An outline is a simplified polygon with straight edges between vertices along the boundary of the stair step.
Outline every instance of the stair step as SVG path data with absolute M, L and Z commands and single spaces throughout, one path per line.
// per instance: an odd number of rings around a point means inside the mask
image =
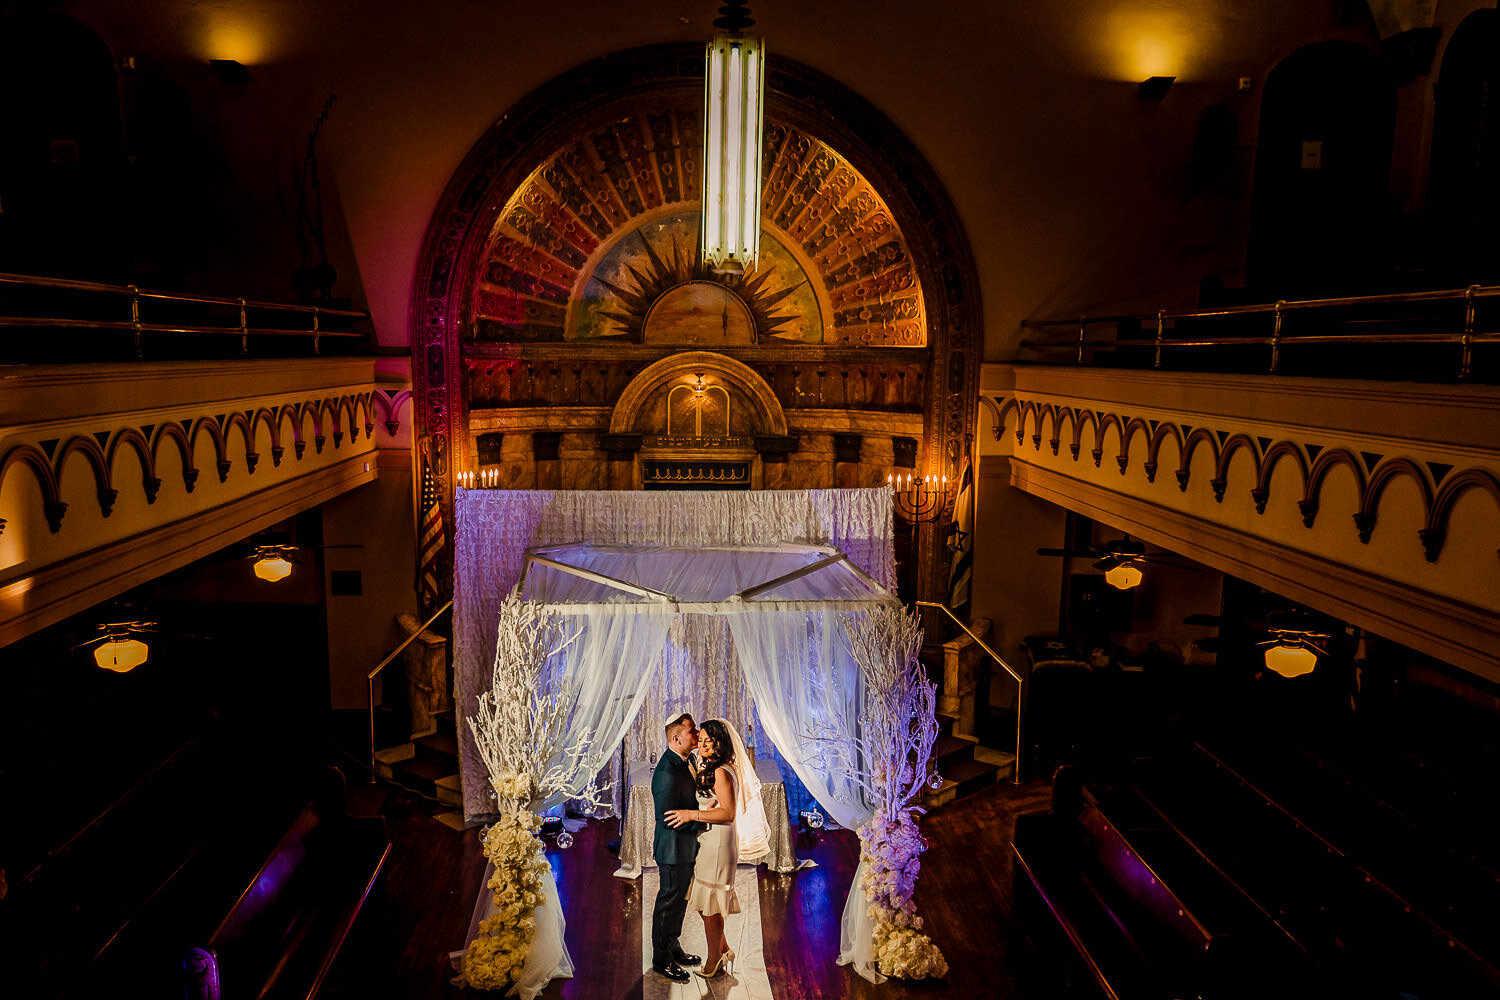
M 451 708 L 431 715 L 438 732 L 445 732 L 451 735 L 456 734 L 457 722 L 455 710 Z
M 458 755 L 458 743 L 455 735 L 440 728 L 436 731 L 419 737 L 412 740 L 418 749 L 418 753 L 430 756 L 441 756 L 456 760 Z
M 413 780 L 418 783 L 426 783 L 422 787 L 426 792 L 426 785 L 431 785 L 435 792 L 437 780 L 453 775 L 453 763 L 420 756 L 398 761 L 391 765 L 393 771 L 404 780 Z
M 957 720 L 955 716 L 937 712 L 935 716 L 939 726 L 939 736 L 950 736 L 953 732 L 954 726 Z
M 932 757 L 941 772 L 949 767 L 965 760 L 972 760 L 976 741 L 952 735 L 944 735 L 939 737 L 934 745 Z
M 959 762 L 943 773 L 946 786 L 950 781 L 958 787 L 958 798 L 994 784 L 998 776 L 999 766 L 973 759 Z
M 974 759 L 962 760 L 945 767 L 939 766 L 939 773 L 945 778 L 940 790 L 924 792 L 921 801 L 925 808 L 931 809 L 975 793 L 993 785 L 1003 778 L 1010 778 L 1014 773 L 1014 761 L 1012 755 L 986 750 L 986 756 L 1002 758 L 1004 763 L 992 763 Z
M 437 796 L 440 802 L 448 805 L 461 806 L 463 802 L 461 779 L 459 775 L 455 773 L 438 779 L 434 784 Z

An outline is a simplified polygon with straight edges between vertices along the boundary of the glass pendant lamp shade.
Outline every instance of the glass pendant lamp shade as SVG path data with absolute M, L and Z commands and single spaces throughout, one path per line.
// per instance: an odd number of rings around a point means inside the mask
M 1303 645 L 1282 644 L 1269 647 L 1265 653 L 1265 663 L 1268 668 L 1281 676 L 1289 678 L 1305 675 L 1313 671 L 1317 663 L 1317 654 L 1315 650 Z
M 283 556 L 278 554 L 261 556 L 253 565 L 253 571 L 255 576 L 268 582 L 276 582 L 286 578 L 292 571 L 292 563 Z
M 1140 568 L 1132 562 L 1126 562 L 1109 569 L 1105 574 L 1105 580 L 1108 585 L 1120 590 L 1127 590 L 1135 587 L 1143 581 L 1143 574 Z
M 94 648 L 94 658 L 97 666 L 114 672 L 125 673 L 146 662 L 149 654 L 149 648 L 145 642 L 131 638 L 119 638 L 105 641 Z
M 737 31 L 718 31 L 708 45 L 705 66 L 704 153 L 703 162 L 701 246 L 702 258 L 716 271 L 739 271 L 753 268 L 757 264 L 760 229 L 761 162 L 765 48 L 760 38 Z

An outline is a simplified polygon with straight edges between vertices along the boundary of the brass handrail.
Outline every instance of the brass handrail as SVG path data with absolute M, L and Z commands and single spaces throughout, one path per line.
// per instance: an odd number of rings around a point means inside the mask
M 235 297 L 227 297 L 156 291 L 96 282 L 0 272 L 0 283 L 127 295 L 134 297 L 203 304 L 217 304 L 264 309 L 364 318 L 369 315 L 361 311 L 333 309 L 325 307 L 240 299 Z
M 322 330 L 321 318 L 332 316 L 367 319 L 369 314 L 365 312 L 314 305 L 301 305 L 197 294 L 165 292 L 97 282 L 0 272 L 0 284 L 6 284 L 123 296 L 129 298 L 130 320 L 102 320 L 47 316 L 0 316 L 0 327 L 41 328 L 70 328 L 131 331 L 136 358 L 143 356 L 142 334 L 146 333 L 224 335 L 239 335 L 242 355 L 248 352 L 248 336 L 283 336 L 312 338 L 313 354 L 319 354 L 323 337 L 364 338 L 364 333 Z M 141 318 L 142 299 L 170 302 L 236 307 L 238 320 L 232 325 L 199 325 L 143 322 Z M 307 315 L 312 319 L 308 329 L 248 327 L 246 309 Z
M 1076 327 L 1076 335 L 1066 340 L 1021 340 L 1019 347 L 1034 349 L 1068 349 L 1076 352 L 1076 364 L 1086 364 L 1086 348 L 1147 349 L 1154 351 L 1153 367 L 1161 367 L 1162 348 L 1195 348 L 1251 345 L 1271 347 L 1269 371 L 1278 371 L 1281 348 L 1291 344 L 1453 344 L 1461 346 L 1458 376 L 1463 381 L 1471 377 L 1473 344 L 1500 342 L 1500 333 L 1478 331 L 1476 300 L 1500 296 L 1500 286 L 1475 285 L 1457 289 L 1285 301 L 1249 305 L 1173 311 L 1163 309 L 1148 315 L 1107 315 L 1021 321 L 1022 328 Z M 1288 311 L 1399 304 L 1419 302 L 1461 302 L 1464 306 L 1462 329 L 1446 332 L 1373 333 L 1316 333 L 1287 335 L 1282 326 Z M 1181 339 L 1169 339 L 1165 333 L 1166 321 L 1262 315 L 1273 317 L 1274 327 L 1268 336 L 1197 336 Z M 1086 332 L 1090 324 L 1127 322 L 1154 323 L 1154 337 L 1089 339 Z
M 975 643 L 1017 682 L 1015 754 L 1013 778 L 1015 784 L 1021 784 L 1022 734 L 1022 716 L 1024 685 L 1024 679 L 982 639 L 977 635 L 945 604 L 918 600 L 915 605 L 941 610 L 969 636 Z
M 416 638 L 424 633 L 436 620 L 453 606 L 453 600 L 449 599 L 425 622 L 367 674 L 367 688 L 368 702 L 370 784 L 376 783 L 376 760 L 374 702 L 374 681 L 387 665 L 404 651 Z
M 1477 285 L 1459 289 L 1297 300 L 1225 307 L 1144 314 L 1123 314 L 1022 321 L 1022 327 L 1073 326 L 1081 322 L 1094 323 L 1153 318 L 1159 315 L 1168 320 L 1274 313 L 1279 307 L 1282 311 L 1362 305 L 1392 304 L 1427 301 L 1462 300 L 1500 296 L 1500 285 L 1490 286 Z

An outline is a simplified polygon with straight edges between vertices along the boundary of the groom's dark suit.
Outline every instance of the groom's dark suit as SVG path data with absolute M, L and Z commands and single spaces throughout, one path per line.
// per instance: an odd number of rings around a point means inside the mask
M 652 964 L 659 967 L 673 963 L 682 952 L 679 941 L 697 850 L 697 834 L 704 826 L 699 822 L 686 823 L 674 829 L 666 825 L 665 814 L 670 809 L 697 809 L 694 781 L 687 761 L 668 747 L 654 770 L 652 785 L 656 821 L 653 851 L 659 869 L 660 885 L 655 904 L 652 923 Z

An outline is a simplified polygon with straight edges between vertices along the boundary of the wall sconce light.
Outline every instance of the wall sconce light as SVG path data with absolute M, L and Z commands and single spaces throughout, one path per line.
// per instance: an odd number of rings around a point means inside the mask
M 1316 644 L 1318 640 L 1328 640 L 1328 634 L 1300 630 L 1269 628 L 1268 632 L 1272 638 L 1258 645 L 1266 647 L 1264 658 L 1266 667 L 1281 676 L 1289 678 L 1306 675 L 1314 670 L 1320 656 L 1326 655 L 1326 651 Z
M 1138 84 L 1138 97 L 1143 99 L 1158 100 L 1166 95 L 1175 81 L 1175 76 L 1152 76 Z
M 703 260 L 715 271 L 736 273 L 756 267 L 760 230 L 761 154 L 764 101 L 765 46 L 759 37 L 745 33 L 754 23 L 744 0 L 727 0 L 714 24 L 718 30 L 707 46 L 705 65 L 703 175 L 700 243 Z
M 258 546 L 253 556 L 254 562 L 252 568 L 255 576 L 262 580 L 273 583 L 284 579 L 291 574 L 293 565 L 286 553 L 291 547 L 278 545 Z

